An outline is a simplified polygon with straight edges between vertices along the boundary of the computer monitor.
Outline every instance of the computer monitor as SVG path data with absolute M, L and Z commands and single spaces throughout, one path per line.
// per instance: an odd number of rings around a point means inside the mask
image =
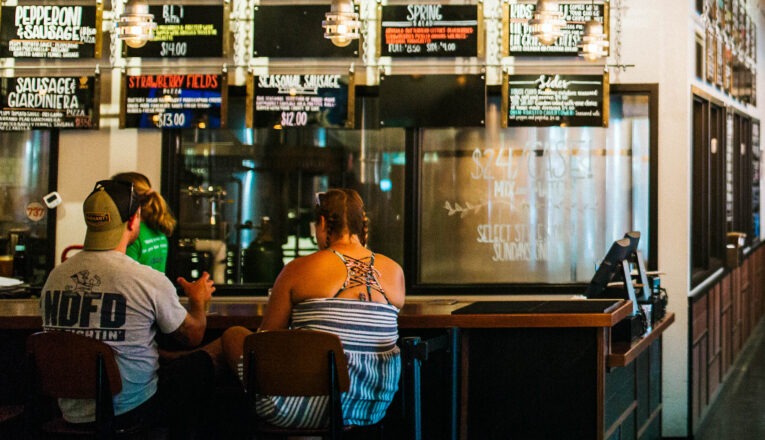
M 626 237 L 613 242 L 590 282 L 584 296 L 590 299 L 597 298 L 615 298 L 628 299 L 632 301 L 633 314 L 637 314 L 639 310 L 637 300 L 631 279 L 631 269 L 629 259 L 630 255 L 636 250 L 637 241 L 631 237 Z
M 651 294 L 651 290 L 642 254 L 638 248 L 641 233 L 638 231 L 631 231 L 624 234 L 624 238 L 630 239 L 630 248 L 628 257 L 631 267 L 630 273 L 631 278 L 634 283 L 636 297 L 639 303 L 646 303 L 650 301 Z M 621 278 L 619 273 L 617 277 Z

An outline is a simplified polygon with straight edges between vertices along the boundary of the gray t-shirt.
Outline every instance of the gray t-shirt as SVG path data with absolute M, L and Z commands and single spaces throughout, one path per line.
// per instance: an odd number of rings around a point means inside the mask
M 114 397 L 115 414 L 121 414 L 135 408 L 153 396 L 157 389 L 158 352 L 154 339 L 157 329 L 163 333 L 172 333 L 180 327 L 188 311 L 180 304 L 175 288 L 164 274 L 137 262 L 117 251 L 81 251 L 53 269 L 43 287 L 40 304 L 44 330 L 64 330 L 102 340 L 114 349 L 122 378 L 122 391 Z M 60 399 L 59 404 L 65 420 L 74 423 L 90 422 L 96 418 L 94 400 Z

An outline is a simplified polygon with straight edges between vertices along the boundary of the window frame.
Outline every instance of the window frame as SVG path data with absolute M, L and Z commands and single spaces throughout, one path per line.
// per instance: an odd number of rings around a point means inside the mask
M 727 120 L 729 115 L 723 103 L 698 90 L 693 90 L 691 111 L 692 119 L 692 171 L 691 206 L 691 250 L 690 255 L 691 285 L 695 287 L 724 265 L 727 224 L 727 161 L 728 135 Z M 718 139 L 716 150 L 712 148 L 712 139 Z M 734 196 L 733 216 L 736 217 Z

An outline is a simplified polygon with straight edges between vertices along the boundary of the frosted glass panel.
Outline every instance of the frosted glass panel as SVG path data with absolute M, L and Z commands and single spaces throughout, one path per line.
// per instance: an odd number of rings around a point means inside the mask
M 611 101 L 612 113 L 609 128 L 581 127 L 438 129 L 423 129 L 420 154 L 421 238 L 419 282 L 441 284 L 506 283 L 569 283 L 589 281 L 611 242 L 631 230 L 641 230 L 641 251 L 647 256 L 648 217 L 649 133 L 647 97 L 614 97 Z

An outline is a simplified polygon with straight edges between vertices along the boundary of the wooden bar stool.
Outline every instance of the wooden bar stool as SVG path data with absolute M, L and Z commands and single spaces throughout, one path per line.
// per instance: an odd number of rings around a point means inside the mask
M 80 425 L 67 423 L 61 416 L 44 422 L 39 427 L 39 431 L 46 436 L 62 436 L 85 437 L 104 439 L 141 434 L 148 435 L 148 430 L 141 426 L 117 429 L 114 422 L 115 417 L 112 398 L 122 390 L 120 371 L 110 346 L 95 339 L 71 333 L 54 331 L 55 332 L 40 332 L 30 335 L 27 340 L 27 350 L 32 370 L 32 393 L 36 396 L 45 396 L 53 398 L 94 399 L 96 408 L 96 422 Z
M 244 373 L 246 388 L 254 413 L 255 395 L 282 396 L 329 396 L 329 425 L 325 428 L 310 429 L 292 428 L 285 428 L 272 425 L 258 418 L 254 427 L 257 436 L 281 437 L 294 436 L 320 436 L 332 439 L 341 438 L 343 432 L 352 428 L 344 426 L 340 395 L 349 389 L 350 382 L 346 360 L 341 341 L 336 335 L 330 333 L 310 330 L 275 330 L 255 333 L 246 337 L 244 343 Z

